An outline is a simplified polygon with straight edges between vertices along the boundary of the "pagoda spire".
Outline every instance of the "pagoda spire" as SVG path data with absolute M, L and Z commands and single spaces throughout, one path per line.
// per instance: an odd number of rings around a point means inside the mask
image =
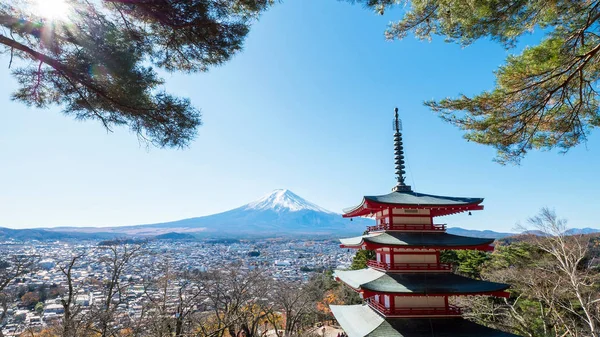
M 411 191 L 411 187 L 405 184 L 405 165 L 403 145 L 402 138 L 402 123 L 399 117 L 398 113 L 398 109 L 396 106 L 395 111 L 395 117 L 393 126 L 394 130 L 394 141 L 395 161 L 395 165 L 397 180 L 397 185 L 391 190 L 395 192 L 398 191 Z

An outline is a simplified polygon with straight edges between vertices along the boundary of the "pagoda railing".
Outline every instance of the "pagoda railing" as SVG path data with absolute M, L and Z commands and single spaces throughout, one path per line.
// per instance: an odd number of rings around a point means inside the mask
M 417 224 L 377 224 L 379 225 L 370 226 L 366 227 L 369 232 L 389 230 L 395 230 L 416 231 L 432 231 L 437 232 L 446 230 L 446 225 L 444 224 L 425 225 Z
M 449 305 L 446 307 L 430 307 L 408 308 L 389 308 L 382 304 L 376 301 L 371 299 L 367 299 L 367 303 L 374 309 L 384 315 L 389 316 L 459 316 L 463 313 L 459 307 Z
M 447 263 L 391 263 L 379 262 L 375 260 L 368 260 L 367 263 L 368 266 L 377 269 L 387 271 L 452 271 L 452 265 Z

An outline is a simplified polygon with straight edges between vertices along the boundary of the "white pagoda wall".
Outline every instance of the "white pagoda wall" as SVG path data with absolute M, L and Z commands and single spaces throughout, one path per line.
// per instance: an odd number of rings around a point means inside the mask
M 408 308 L 412 307 L 412 308 L 435 307 L 445 307 L 445 301 L 444 297 L 438 296 L 427 296 L 417 297 L 399 296 L 395 296 L 395 308 Z
M 393 217 L 393 223 L 394 225 L 405 224 L 414 224 L 431 225 L 433 220 L 429 217 Z
M 392 223 L 396 225 L 403 224 L 413 224 L 432 225 L 432 218 L 430 214 L 430 210 L 426 209 L 392 209 Z M 377 212 L 375 216 L 377 220 L 377 224 L 390 224 L 389 210 L 388 209 Z
M 394 263 L 437 263 L 437 258 L 435 254 L 428 255 L 422 254 L 417 255 L 407 254 L 395 254 L 397 255 L 393 255 L 394 259 Z

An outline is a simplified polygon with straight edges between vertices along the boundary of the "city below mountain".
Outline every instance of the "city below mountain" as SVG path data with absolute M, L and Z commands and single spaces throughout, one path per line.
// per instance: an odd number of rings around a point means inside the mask
M 162 223 L 115 227 L 61 227 L 41 229 L 24 229 L 20 230 L 0 228 L 0 239 L 24 240 L 28 239 L 45 240 L 74 239 L 104 239 L 118 237 L 141 237 L 162 239 L 185 240 L 196 238 L 250 238 L 290 236 L 297 237 L 319 237 L 328 238 L 362 234 L 366 226 L 373 224 L 373 219 L 358 218 L 351 221 L 306 200 L 286 189 L 279 189 L 257 200 L 232 210 L 216 214 Z M 514 235 L 516 233 L 503 233 L 487 230 L 481 231 L 451 227 L 447 230 L 450 234 L 498 239 Z M 568 234 L 585 234 L 600 232 L 599 229 L 586 228 L 582 229 L 570 229 Z

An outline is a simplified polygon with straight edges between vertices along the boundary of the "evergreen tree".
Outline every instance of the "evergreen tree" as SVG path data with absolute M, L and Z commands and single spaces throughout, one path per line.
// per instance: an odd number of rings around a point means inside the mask
M 475 250 L 442 250 L 440 256 L 440 262 L 445 263 L 449 263 L 453 265 L 458 273 L 473 278 L 481 279 L 481 272 L 486 262 L 490 260 L 491 256 L 489 253 Z
M 55 104 L 64 108 L 63 112 L 78 119 L 97 119 L 109 130 L 118 125 L 126 125 L 143 140 L 160 147 L 184 147 L 193 139 L 201 122 L 199 110 L 193 106 L 187 98 L 176 97 L 163 90 L 164 81 L 153 67 L 169 72 L 189 72 L 206 71 L 210 66 L 219 65 L 230 59 L 240 49 L 254 19 L 271 4 L 273 0 L 198 0 L 178 1 L 156 0 L 64 0 L 70 9 L 62 19 L 49 19 L 35 9 L 35 2 L 51 0 L 0 0 L 0 46 L 0 53 L 4 53 L 19 86 L 12 98 L 31 106 L 44 107 Z
M 42 302 L 38 302 L 35 306 L 35 310 L 38 315 L 42 315 L 42 314 L 44 310 L 44 303 Z
M 351 264 L 350 269 L 352 270 L 356 270 L 363 269 L 367 267 L 367 261 L 375 258 L 375 252 L 371 250 L 359 249 L 356 253 Z
M 429 40 L 436 35 L 465 46 L 479 39 L 489 39 L 499 42 L 508 49 L 514 47 L 519 38 L 537 28 L 544 32 L 544 38 L 539 44 L 528 47 L 519 54 L 509 56 L 504 64 L 496 72 L 496 84 L 494 89 L 471 97 L 463 95 L 458 97 L 426 102 L 432 110 L 438 112 L 443 119 L 466 131 L 465 139 L 492 146 L 499 152 L 496 161 L 517 163 L 530 149 L 550 149 L 557 148 L 565 151 L 584 141 L 591 130 L 600 125 L 600 110 L 597 87 L 600 76 L 600 1 L 580 0 L 559 0 L 553 1 L 531 0 L 488 0 L 482 1 L 460 0 L 453 1 L 433 0 L 351 0 L 366 5 L 381 13 L 394 6 L 407 6 L 400 20 L 390 24 L 385 36 L 390 39 L 400 39 L 412 32 L 417 38 Z

